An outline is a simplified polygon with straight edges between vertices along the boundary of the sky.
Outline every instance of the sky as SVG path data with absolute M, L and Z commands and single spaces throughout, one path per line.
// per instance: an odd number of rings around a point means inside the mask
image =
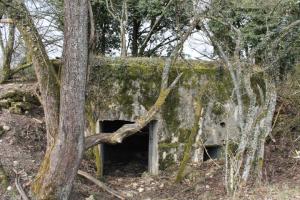
M 206 60 L 210 60 L 206 55 L 210 56 L 213 52 L 213 48 L 212 46 L 208 44 L 207 38 L 204 37 L 204 34 L 198 33 L 193 33 L 184 44 L 183 51 L 183 53 L 187 59 L 195 59 Z M 56 46 L 54 45 L 49 45 L 51 46 L 47 46 L 47 50 L 50 57 L 51 58 L 61 57 L 62 51 L 61 47 Z M 52 33 L 58 37 L 62 37 L 62 33 L 55 31 L 51 31 L 51 35 Z M 0 63 L 2 63 L 2 52 L 0 49 Z M 62 40 L 59 42 L 59 46 L 63 46 L 63 42 Z M 118 50 L 115 51 L 116 55 L 114 56 L 119 56 L 119 54 Z M 4 33 L 3 29 L 2 27 L 2 32 Z
M 56 45 L 47 45 L 46 48 L 48 52 L 50 58 L 61 57 L 62 51 L 63 39 L 62 41 L 63 36 L 62 32 L 58 31 L 52 26 L 54 22 L 51 18 L 51 16 L 47 16 L 42 19 L 35 20 L 37 26 L 41 35 L 42 35 L 50 41 L 57 40 Z M 183 53 L 187 59 L 194 59 L 209 60 L 209 58 L 202 55 L 211 55 L 213 51 L 212 46 L 208 44 L 207 40 L 201 32 L 199 32 L 191 35 L 185 43 L 184 42 Z M 35 4 L 27 4 L 28 9 L 30 10 L 33 15 L 37 15 L 36 13 L 40 12 L 47 11 L 47 8 L 41 3 L 36 2 Z M 4 44 L 7 36 L 7 26 L 1 25 L 0 30 L 4 38 Z M 0 63 L 2 66 L 2 61 L 3 53 L 0 48 Z M 116 50 L 116 56 L 120 55 L 119 54 L 118 50 Z
M 184 44 L 183 53 L 187 55 L 187 58 L 193 59 L 208 60 L 212 60 L 209 58 L 213 53 L 213 47 L 209 44 L 208 40 L 203 33 L 199 32 L 197 33 L 192 34 Z

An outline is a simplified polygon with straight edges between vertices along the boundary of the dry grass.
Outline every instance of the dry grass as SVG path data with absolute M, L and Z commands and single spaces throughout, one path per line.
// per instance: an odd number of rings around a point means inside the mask
M 256 187 L 252 189 L 238 193 L 235 198 L 231 198 L 234 200 L 239 200 L 243 199 L 252 200 L 299 200 L 300 198 L 300 187 L 299 185 L 295 185 L 283 183 L 279 183 L 277 184 L 267 184 Z

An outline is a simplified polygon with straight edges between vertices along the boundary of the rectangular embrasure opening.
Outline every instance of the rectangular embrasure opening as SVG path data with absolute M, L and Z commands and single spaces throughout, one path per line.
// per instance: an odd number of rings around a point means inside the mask
M 206 161 L 212 159 L 217 159 L 221 157 L 222 155 L 223 147 L 220 145 L 216 145 L 212 146 L 206 146 L 204 150 L 203 157 L 203 161 Z
M 144 172 L 148 170 L 149 148 L 149 125 L 148 125 L 140 131 L 140 132 L 126 138 L 119 144 L 102 144 L 103 160 L 103 170 L 104 175 L 117 176 L 140 176 Z M 113 133 L 125 124 L 130 124 L 134 122 L 119 120 L 114 120 L 112 121 L 101 121 L 100 126 L 101 132 L 106 133 Z

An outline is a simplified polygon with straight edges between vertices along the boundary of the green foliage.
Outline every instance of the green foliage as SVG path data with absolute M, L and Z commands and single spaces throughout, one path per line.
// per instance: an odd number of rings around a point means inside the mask
M 192 5 L 193 5 L 191 0 L 186 1 L 174 0 L 166 9 L 166 5 L 170 2 L 166 0 L 161 1 L 157 0 L 127 0 L 128 8 L 128 20 L 126 29 L 128 33 L 129 42 L 129 46 L 131 49 L 131 54 L 134 56 L 156 56 L 161 55 L 162 50 L 166 50 L 170 48 L 174 41 L 178 40 L 178 36 L 184 32 L 187 29 L 191 15 Z M 96 39 L 93 43 L 93 50 L 95 53 L 104 55 L 107 54 L 112 55 L 116 49 L 120 49 L 120 23 L 110 15 L 107 9 L 105 0 L 91 0 L 96 32 Z M 116 15 L 120 14 L 122 11 L 122 5 L 123 1 L 112 0 L 113 8 Z M 55 6 L 60 10 L 61 8 L 59 4 L 60 0 L 51 0 Z M 157 20 L 159 21 L 148 39 L 146 38 Z M 165 37 L 166 32 L 171 33 L 170 37 Z
M 175 41 L 185 32 L 188 27 L 192 11 L 193 1 L 191 0 L 184 1 L 178 0 L 173 0 L 170 5 L 166 8 L 170 0 L 127 0 L 128 21 L 126 29 L 127 31 L 129 40 L 128 45 L 131 49 L 131 53 L 134 57 L 139 56 L 139 57 L 146 56 L 148 57 L 161 55 L 163 50 L 170 51 Z M 92 44 L 92 51 L 97 54 L 106 55 L 113 55 L 120 47 L 120 22 L 117 20 L 108 12 L 105 0 L 91 0 L 91 4 L 92 8 L 95 27 L 95 39 Z M 53 7 L 53 16 L 57 23 L 60 30 L 63 31 L 63 0 L 47 0 L 49 5 Z M 122 14 L 122 8 L 123 0 L 112 0 L 113 10 L 116 16 Z M 159 20 L 149 38 L 148 36 L 151 29 L 157 20 Z M 165 37 L 166 32 L 170 33 L 170 36 Z
M 111 16 L 107 10 L 105 0 L 93 0 L 91 1 L 93 13 L 96 33 L 95 36 L 95 40 L 93 43 L 93 47 L 92 49 L 94 53 L 103 55 L 108 54 L 110 55 L 113 54 L 112 50 L 114 49 L 118 49 L 120 46 L 120 40 L 119 25 L 118 21 Z
M 210 13 L 213 17 L 213 19 L 209 21 L 209 27 L 214 36 L 221 44 L 229 56 L 232 57 L 236 41 L 235 33 L 230 26 L 232 26 L 240 30 L 242 34 L 242 51 L 246 57 L 250 56 L 250 51 L 257 47 L 257 50 L 255 56 L 255 64 L 261 65 L 267 61 L 277 67 L 271 70 L 284 74 L 293 67 L 299 58 L 299 46 L 300 41 L 299 32 L 299 28 L 295 28 L 274 46 L 275 45 L 267 41 L 265 44 L 261 44 L 271 37 L 273 41 L 277 38 L 280 37 L 284 28 L 300 17 L 300 5 L 299 1 L 293 0 L 286 0 L 282 1 L 278 0 L 259 1 L 241 0 L 243 1 L 232 0 L 228 1 L 218 0 L 213 0 Z M 277 55 L 274 57 L 270 58 L 270 55 Z

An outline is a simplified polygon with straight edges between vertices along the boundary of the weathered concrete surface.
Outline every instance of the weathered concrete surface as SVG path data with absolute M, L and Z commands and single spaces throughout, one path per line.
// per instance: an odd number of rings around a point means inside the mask
M 204 110 L 203 123 L 203 133 L 201 138 L 205 145 L 222 145 L 224 140 L 227 136 L 231 138 L 236 135 L 236 128 L 235 111 L 236 109 L 230 101 L 230 96 L 232 93 L 232 87 L 229 75 L 225 73 L 220 74 L 212 63 L 193 61 L 189 63 L 180 60 L 172 69 L 170 76 L 170 83 L 179 72 L 185 72 L 177 86 L 171 93 L 161 111 L 156 117 L 157 122 L 159 154 L 159 160 L 160 168 L 163 169 L 172 164 L 180 161 L 185 143 L 186 143 L 193 126 L 195 118 L 194 109 L 194 104 L 197 98 L 201 98 L 201 103 Z M 159 94 L 161 77 L 164 61 L 159 59 L 141 59 L 113 60 L 100 61 L 95 59 L 90 70 L 90 77 L 87 96 L 87 110 L 93 116 L 93 120 L 120 120 L 133 121 L 139 116 L 143 115 L 154 103 Z M 194 154 L 200 151 L 196 148 L 202 148 L 203 146 L 194 147 Z

